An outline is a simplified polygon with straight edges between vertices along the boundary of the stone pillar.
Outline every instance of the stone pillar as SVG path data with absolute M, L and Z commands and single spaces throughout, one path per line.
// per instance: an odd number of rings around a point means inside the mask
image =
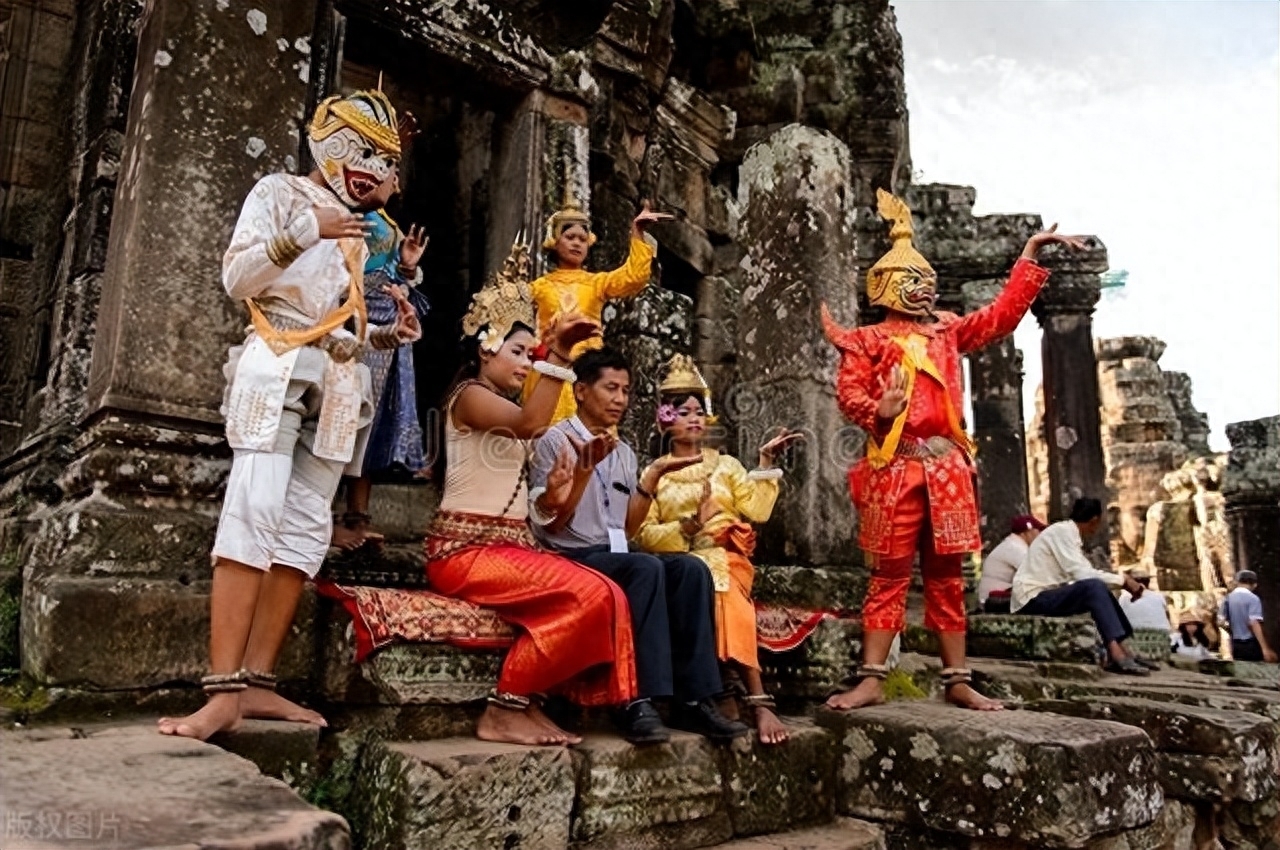
M 776 563 L 798 560 L 810 565 L 856 565 L 860 563 L 847 480 L 847 467 L 859 457 L 864 434 L 845 420 L 836 406 L 834 383 L 839 354 L 823 337 L 819 308 L 825 302 L 841 325 L 856 324 L 856 247 L 854 238 L 855 198 L 850 186 L 851 166 L 847 146 L 826 132 L 790 124 L 749 150 L 740 169 L 738 205 L 741 211 L 739 238 L 746 252 L 737 341 L 739 385 L 721 407 L 735 422 L 740 436 L 736 453 L 750 467 L 761 440 L 780 425 L 807 430 L 808 443 L 796 452 L 772 520 L 761 530 L 761 560 Z
M 1266 635 L 1273 648 L 1280 645 L 1280 415 L 1267 418 L 1229 424 L 1226 430 L 1231 446 L 1222 487 L 1232 539 L 1235 570 L 1253 570 L 1259 578 L 1258 594 L 1262 598 Z
M 977 463 L 982 525 L 983 551 L 988 552 L 1007 534 L 1009 518 L 1029 511 L 1027 466 L 1022 407 L 1022 357 L 1011 336 L 968 356 L 973 418 L 973 436 L 978 446 Z M 962 288 L 967 313 L 992 302 L 1005 282 L 1001 280 L 967 282 Z
M 1076 253 L 1055 247 L 1042 252 L 1041 261 L 1053 273 L 1032 309 L 1043 330 L 1042 351 L 1045 409 L 1044 428 L 1048 450 L 1050 493 L 1048 520 L 1055 521 L 1068 517 L 1074 499 L 1084 496 L 1106 500 L 1105 469 L 1101 440 L 1099 395 L 1091 316 L 1101 294 L 1100 276 L 1107 268 L 1106 248 L 1096 237 L 1087 237 L 1087 249 Z M 1086 541 L 1086 549 L 1098 548 L 1105 558 L 1108 538 L 1105 525 L 1094 541 Z
M 218 413 L 224 382 L 221 367 L 229 344 L 240 339 L 245 319 L 220 284 L 221 259 L 244 197 L 259 176 L 295 166 L 307 93 L 308 55 L 314 5 L 265 0 L 246 13 L 243 6 L 153 0 L 138 33 L 138 57 L 112 217 L 82 433 L 57 483 L 63 498 L 43 513 L 31 540 L 22 611 L 22 670 L 44 684 L 124 689 L 195 680 L 206 665 L 209 551 L 228 459 Z M 306 675 L 305 661 L 288 649 L 281 666 L 284 677 Z

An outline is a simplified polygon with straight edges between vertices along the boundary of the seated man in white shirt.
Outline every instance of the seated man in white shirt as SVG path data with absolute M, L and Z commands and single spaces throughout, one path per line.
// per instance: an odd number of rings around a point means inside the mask
M 1145 629 L 1170 632 L 1170 625 L 1166 601 L 1161 593 L 1150 589 L 1150 575 L 1140 567 L 1129 571 L 1129 575 L 1145 589 L 1136 599 L 1128 590 L 1122 591 L 1118 603 L 1134 629 Z
M 1111 592 L 1112 588 L 1128 590 L 1135 600 L 1142 595 L 1144 587 L 1129 576 L 1095 569 L 1083 553 L 1082 539 L 1093 536 L 1102 522 L 1102 504 L 1098 499 L 1080 498 L 1073 505 L 1070 519 L 1050 525 L 1030 546 L 1027 557 L 1014 577 L 1011 608 L 1014 613 L 1044 616 L 1068 616 L 1088 612 L 1093 618 L 1109 656 L 1107 670 L 1145 676 L 1149 669 L 1158 669 L 1158 665 L 1136 657 L 1123 646 L 1122 642 L 1133 634 L 1131 624 Z
M 978 604 L 986 613 L 1009 613 L 1013 578 L 1026 556 L 1030 545 L 1046 526 L 1033 515 L 1020 515 L 1012 518 L 1010 533 L 982 560 L 980 580 L 977 589 Z

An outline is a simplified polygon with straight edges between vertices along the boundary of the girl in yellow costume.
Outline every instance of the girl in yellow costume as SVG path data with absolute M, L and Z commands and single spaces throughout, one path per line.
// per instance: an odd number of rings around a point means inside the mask
M 590 229 L 590 220 L 567 191 L 564 207 L 548 219 L 543 248 L 553 255 L 556 265 L 555 270 L 536 279 L 532 285 L 540 335 L 543 339 L 559 314 L 577 313 L 601 324 L 603 308 L 607 300 L 636 296 L 649 281 L 655 250 L 644 237 L 644 229 L 654 222 L 671 219 L 671 215 L 652 212 L 647 201 L 632 223 L 629 254 L 623 265 L 609 272 L 588 272 L 582 268 L 590 247 L 597 239 Z M 565 384 L 550 424 L 572 417 L 576 409 L 571 385 Z M 570 362 L 586 351 L 603 345 L 602 338 L 596 337 L 579 342 L 571 352 L 558 352 Z M 539 378 L 538 373 L 531 373 L 524 387 L 523 398 L 528 398 Z
M 755 549 L 755 533 L 750 524 L 768 520 L 778 495 L 782 470 L 772 466 L 777 453 L 804 435 L 783 429 L 759 449 L 759 468 L 748 472 L 737 459 L 704 446 L 707 421 L 712 420 L 709 388 L 690 357 L 678 354 L 669 362 L 667 375 L 659 388 L 658 424 L 664 449 L 673 457 L 702 456 L 702 462 L 662 476 L 647 516 L 634 541 L 642 548 L 655 553 L 690 552 L 707 563 L 714 580 L 717 654 L 721 661 L 736 665 L 749 692 L 743 702 L 752 710 L 759 738 L 765 744 L 782 743 L 789 735 L 774 712 L 774 700 L 764 691 L 758 658 L 755 608 L 751 597 L 754 569 L 749 559 Z

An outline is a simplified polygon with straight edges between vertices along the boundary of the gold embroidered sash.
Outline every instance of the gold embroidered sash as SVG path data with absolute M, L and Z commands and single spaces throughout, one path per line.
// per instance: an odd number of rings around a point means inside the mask
M 922 372 L 938 381 L 942 387 L 945 410 L 951 433 L 950 437 L 971 459 L 976 452 L 976 446 L 961 425 L 959 417 L 954 408 L 946 382 L 940 371 L 928 355 L 926 338 L 918 334 L 911 334 L 905 337 L 897 336 L 891 337 L 891 341 L 899 346 L 903 353 L 901 365 L 906 375 L 906 387 L 907 407 L 896 417 L 888 434 L 882 444 L 878 443 L 873 435 L 868 435 L 867 459 L 873 468 L 882 468 L 891 462 L 897 451 L 910 409 L 910 403 L 918 372 Z
M 277 357 L 293 349 L 312 344 L 345 325 L 353 316 L 357 318 L 357 342 L 363 346 L 367 329 L 367 309 L 363 292 L 363 259 L 361 255 L 362 239 L 340 239 L 339 243 L 350 278 L 347 298 L 343 304 L 321 319 L 319 323 L 309 329 L 299 330 L 280 330 L 273 326 L 252 298 L 246 300 L 254 330 Z

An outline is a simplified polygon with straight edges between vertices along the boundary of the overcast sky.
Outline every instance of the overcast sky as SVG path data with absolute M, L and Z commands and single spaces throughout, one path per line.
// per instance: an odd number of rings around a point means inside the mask
M 1280 413 L 1280 230 L 1278 177 L 1280 4 L 1269 0 L 994 0 L 893 0 L 904 44 L 912 158 L 920 182 L 960 183 L 977 187 L 977 213 L 1036 212 L 1068 233 L 1096 233 L 1108 246 L 1111 268 L 1130 272 L 1125 290 L 1105 295 L 1094 317 L 1094 336 L 1154 335 L 1169 345 L 1159 365 L 1191 374 L 1196 405 L 1210 416 L 1212 447 L 1226 450 L 1225 424 Z M 1015 337 L 1025 356 L 1028 418 L 1040 373 L 1039 328 L 1029 315 Z

